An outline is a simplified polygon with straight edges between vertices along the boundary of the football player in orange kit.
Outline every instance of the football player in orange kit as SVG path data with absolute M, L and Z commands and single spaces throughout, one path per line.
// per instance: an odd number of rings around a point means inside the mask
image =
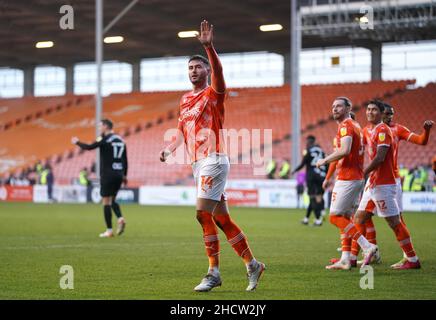
M 206 252 L 209 259 L 209 268 L 206 275 L 193 290 L 202 292 L 209 291 L 215 287 L 221 286 L 221 280 L 219 268 L 219 260 L 220 246 L 217 226 L 224 232 L 229 243 L 244 262 L 247 268 L 248 282 L 247 291 L 253 291 L 257 287 L 259 279 L 265 269 L 265 265 L 254 258 L 245 235 L 235 222 L 231 219 L 224 190 L 230 166 L 228 157 L 225 153 L 225 142 L 222 131 L 224 118 L 224 102 L 226 94 L 226 87 L 221 63 L 213 45 L 213 26 L 204 20 L 201 24 L 198 39 L 206 51 L 208 58 L 198 55 L 193 56 L 189 59 L 188 66 L 189 77 L 194 89 L 183 96 L 180 103 L 180 115 L 178 121 L 178 132 L 173 142 L 160 152 L 160 159 L 163 163 L 179 146 L 185 143 L 192 167 L 197 190 L 197 218 L 202 228 Z M 211 78 L 211 85 L 207 84 L 209 74 Z
M 335 141 L 335 148 L 334 152 L 325 158 L 317 161 L 316 165 L 319 167 L 337 161 L 337 166 L 338 176 L 333 188 L 332 197 L 332 201 L 330 209 L 330 222 L 339 228 L 341 236 L 342 255 L 339 261 L 325 267 L 331 270 L 349 270 L 353 265 L 350 259 L 351 249 L 351 243 L 353 239 L 363 248 L 365 256 L 365 261 L 369 261 L 378 251 L 377 246 L 370 243 L 367 240 L 357 229 L 352 220 L 352 216 L 357 206 L 364 183 L 363 177 L 363 162 L 364 152 L 360 125 L 351 118 L 350 114 L 352 106 L 351 101 L 345 97 L 338 97 L 333 101 L 332 108 L 333 118 L 338 122 L 338 129 Z M 364 262 L 362 266 L 367 265 Z
M 383 122 L 388 125 L 391 130 L 393 137 L 392 145 L 394 157 L 394 170 L 397 188 L 397 201 L 399 208 L 401 222 L 405 225 L 404 219 L 402 214 L 403 210 L 402 201 L 402 187 L 399 173 L 398 156 L 399 142 L 402 140 L 410 142 L 419 145 L 427 145 L 430 134 L 430 131 L 434 123 L 432 120 L 426 120 L 423 125 L 424 130 L 420 135 L 412 132 L 406 127 L 400 124 L 393 122 L 394 108 L 390 105 L 384 102 Z M 376 231 L 371 216 L 370 216 L 366 222 L 364 227 L 366 236 L 370 242 L 377 244 L 376 239 Z M 408 265 L 406 253 L 403 250 L 403 259 L 391 266 L 393 269 L 403 269 L 403 265 Z M 353 243 L 352 246 L 352 256 L 357 256 L 359 249 L 357 245 Z
M 401 248 L 407 256 L 407 261 L 396 269 L 415 269 L 420 268 L 420 263 L 413 247 L 409 232 L 407 228 L 400 218 L 400 210 L 397 197 L 396 167 L 395 154 L 396 150 L 394 136 L 389 126 L 382 121 L 385 108 L 385 104 L 380 101 L 372 101 L 368 104 L 366 113 L 369 125 L 364 128 L 365 141 L 367 146 L 370 159 L 370 164 L 365 168 L 364 173 L 365 177 L 369 177 L 357 213 L 355 214 L 354 221 L 358 229 L 365 234 L 365 224 L 373 214 L 383 217 L 394 232 Z M 362 264 L 369 263 L 366 255 Z M 358 258 L 354 255 L 353 259 Z

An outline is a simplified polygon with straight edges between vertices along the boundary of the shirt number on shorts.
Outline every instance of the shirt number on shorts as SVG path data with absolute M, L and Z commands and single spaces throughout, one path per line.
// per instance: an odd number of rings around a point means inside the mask
M 381 211 L 385 211 L 387 209 L 385 200 L 378 200 L 377 202 L 378 206 Z
M 331 201 L 334 202 L 336 201 L 336 192 L 332 192 L 332 197 Z
M 205 192 L 211 189 L 212 189 L 213 181 L 213 177 L 207 176 L 201 176 L 201 189 Z

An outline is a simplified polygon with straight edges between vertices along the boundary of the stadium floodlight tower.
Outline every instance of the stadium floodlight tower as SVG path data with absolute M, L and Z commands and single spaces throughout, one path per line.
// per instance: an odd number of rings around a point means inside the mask
M 291 86 L 291 105 L 292 143 L 291 160 L 292 168 L 296 168 L 300 161 L 300 151 L 301 129 L 301 93 L 299 73 L 300 64 L 299 62 L 299 58 L 301 50 L 301 16 L 297 0 L 291 0 L 291 19 L 290 23 L 291 27 L 290 38 L 291 45 L 290 64 Z
M 103 30 L 103 0 L 95 0 L 95 48 L 96 58 L 95 56 L 97 77 L 95 100 L 96 104 L 95 115 L 95 126 L 96 138 L 99 134 L 99 130 L 98 126 L 101 121 L 102 117 L 103 104 L 102 101 L 102 74 L 103 52 L 103 37 L 105 33 L 106 33 L 139 1 L 137 0 L 132 0 Z M 99 176 L 100 168 L 99 154 L 97 151 L 96 156 L 96 173 L 97 177 Z

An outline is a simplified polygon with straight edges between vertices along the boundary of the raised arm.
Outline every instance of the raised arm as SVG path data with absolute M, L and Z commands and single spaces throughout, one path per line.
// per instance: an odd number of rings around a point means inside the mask
M 208 21 L 204 20 L 201 24 L 200 29 L 200 33 L 197 38 L 203 46 L 205 48 L 211 68 L 211 85 L 214 90 L 218 93 L 225 93 L 226 87 L 223 73 L 223 69 L 219 58 L 217 53 L 213 45 L 213 26 Z
M 422 145 L 426 145 L 428 142 L 430 134 L 430 131 L 434 123 L 433 121 L 429 120 L 428 120 L 424 122 L 424 131 L 419 135 L 412 133 L 409 138 L 408 141 L 414 144 Z

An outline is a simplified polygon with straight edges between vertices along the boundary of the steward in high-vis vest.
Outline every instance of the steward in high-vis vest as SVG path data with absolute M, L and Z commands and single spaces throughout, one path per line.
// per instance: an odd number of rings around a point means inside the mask
M 290 169 L 290 165 L 288 161 L 284 160 L 281 166 L 281 168 L 279 174 L 279 178 L 282 179 L 288 179 L 289 177 Z

